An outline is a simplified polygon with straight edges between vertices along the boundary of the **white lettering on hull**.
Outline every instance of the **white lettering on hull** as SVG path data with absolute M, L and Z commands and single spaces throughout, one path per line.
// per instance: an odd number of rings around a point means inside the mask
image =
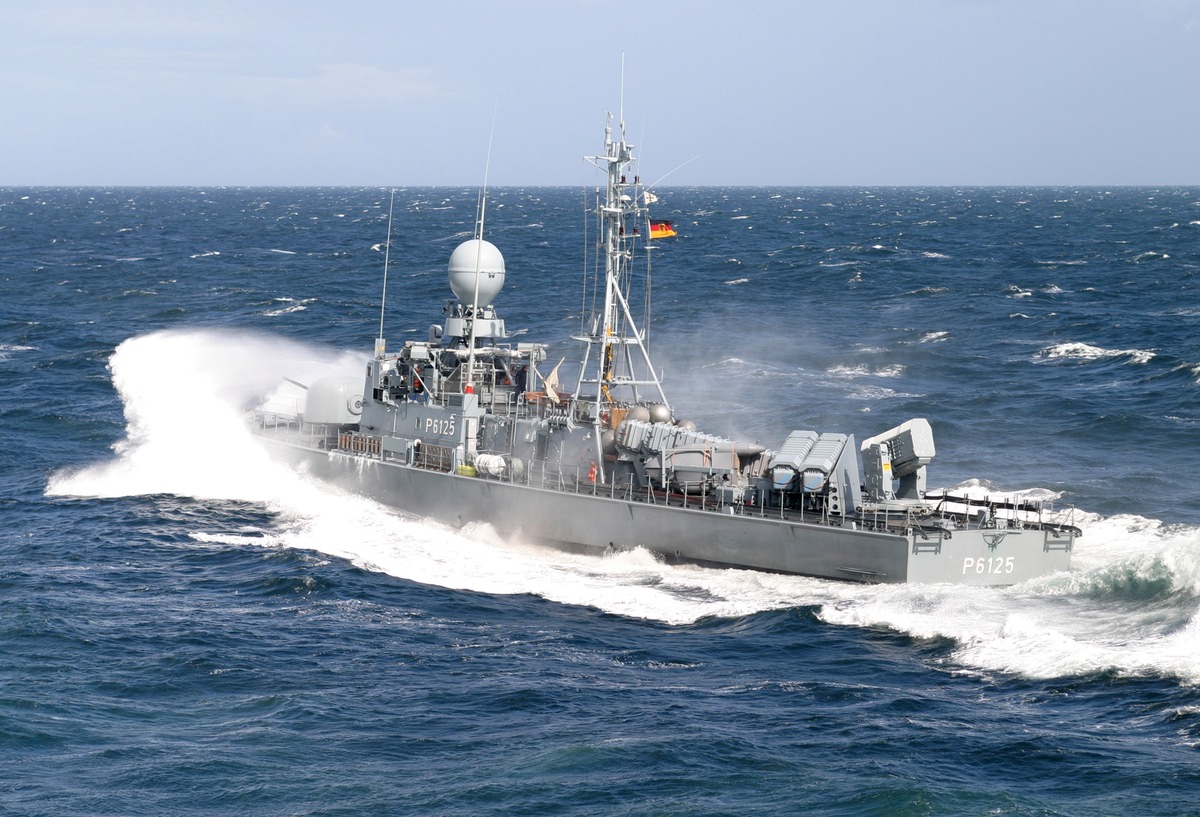
M 454 416 L 443 419 L 428 417 L 425 420 L 424 430 L 426 434 L 431 434 L 441 436 L 451 436 L 455 435 L 456 419 Z
M 978 575 L 1012 574 L 1015 568 L 1015 557 L 1009 556 L 1007 557 L 968 557 L 964 558 L 963 575 L 973 572 Z

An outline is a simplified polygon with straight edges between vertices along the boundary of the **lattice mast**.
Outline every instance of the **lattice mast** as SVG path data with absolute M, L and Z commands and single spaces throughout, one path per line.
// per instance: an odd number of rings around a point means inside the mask
M 578 338 L 589 344 L 574 396 L 578 399 L 586 386 L 595 386 L 598 412 L 615 405 L 658 403 L 670 407 L 650 357 L 645 329 L 639 327 L 630 305 L 636 271 L 644 271 L 645 306 L 642 318 L 649 320 L 649 255 L 641 241 L 650 232 L 644 193 L 639 177 L 633 174 L 633 146 L 626 141 L 624 122 L 620 122 L 620 139 L 614 139 L 612 117 L 609 113 L 605 129 L 605 155 L 586 158 L 607 174 L 604 192 L 597 191 L 596 215 L 599 226 L 599 248 L 603 270 L 603 304 L 596 304 L 586 334 Z

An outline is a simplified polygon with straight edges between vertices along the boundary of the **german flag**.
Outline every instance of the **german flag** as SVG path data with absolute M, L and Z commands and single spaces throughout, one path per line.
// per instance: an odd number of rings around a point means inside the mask
M 677 232 L 673 227 L 672 222 L 668 220 L 651 220 L 650 225 L 650 239 L 666 238 L 676 236 Z

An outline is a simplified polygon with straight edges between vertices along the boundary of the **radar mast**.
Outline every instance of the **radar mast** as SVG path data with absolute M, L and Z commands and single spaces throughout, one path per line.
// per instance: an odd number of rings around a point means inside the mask
M 612 113 L 605 124 L 605 155 L 585 158 L 606 174 L 605 191 L 597 190 L 595 214 L 599 227 L 596 276 L 603 274 L 603 303 L 593 303 L 590 317 L 582 334 L 576 338 L 588 344 L 574 396 L 579 400 L 587 386 L 595 387 L 596 416 L 615 405 L 630 405 L 654 402 L 670 408 L 649 354 L 646 329 L 639 326 L 630 304 L 635 285 L 640 283 L 644 297 L 643 320 L 648 324 L 650 296 L 650 259 L 647 245 L 641 240 L 649 234 L 648 213 L 640 177 L 633 172 L 633 146 L 627 142 L 623 119 L 619 124 L 620 138 L 614 138 Z

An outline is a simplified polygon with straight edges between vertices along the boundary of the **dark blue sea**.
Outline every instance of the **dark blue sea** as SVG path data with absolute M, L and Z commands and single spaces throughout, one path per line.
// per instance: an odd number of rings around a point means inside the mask
M 915 416 L 929 418 L 938 444 L 929 487 L 985 481 L 997 490 L 1052 499 L 1084 529 L 1071 571 L 1005 589 L 858 585 L 742 571 L 666 565 L 639 551 L 607 558 L 567 556 L 500 539 L 487 528 L 442 529 L 310 482 L 266 460 L 242 430 L 241 411 L 288 378 L 340 368 L 359 373 L 379 331 L 390 191 L 382 189 L 24 189 L 0 190 L 0 813 L 63 817 L 115 815 L 730 815 L 1122 815 L 1200 814 L 1200 188 L 660 189 L 654 216 L 673 219 L 680 234 L 654 250 L 651 346 L 676 412 L 715 434 L 747 436 L 774 448 L 795 427 L 871 436 Z M 591 190 L 505 188 L 490 192 L 486 235 L 507 257 L 507 285 L 495 302 L 515 341 L 550 342 L 552 360 L 576 355 Z M 441 315 L 450 251 L 474 229 L 476 189 L 397 189 L 382 324 L 391 349 L 425 334 Z

